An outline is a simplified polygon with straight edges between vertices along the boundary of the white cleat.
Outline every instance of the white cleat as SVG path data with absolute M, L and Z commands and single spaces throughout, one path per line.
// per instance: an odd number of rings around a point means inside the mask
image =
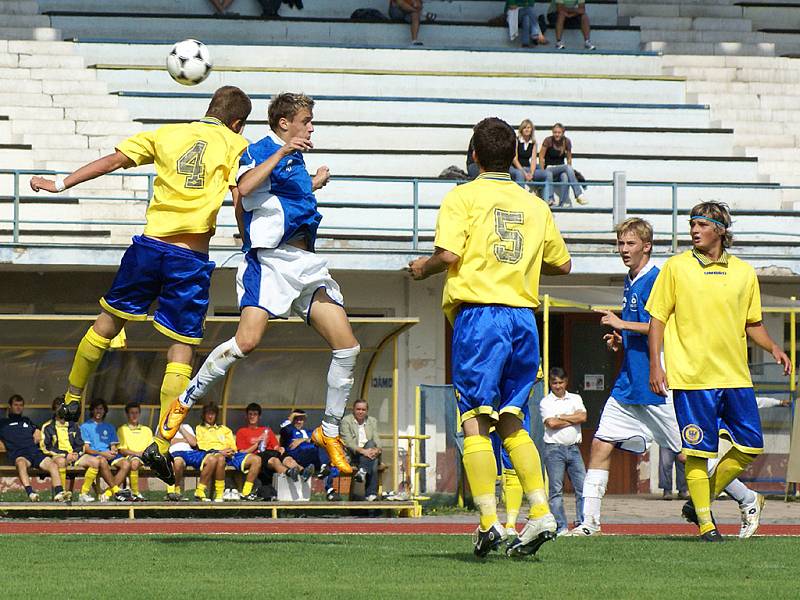
M 754 502 L 740 507 L 741 515 L 741 526 L 739 534 L 739 539 L 746 539 L 755 534 L 759 527 L 760 523 L 760 518 L 766 501 L 764 496 L 758 493 L 755 493 L 756 498 Z
M 79 497 L 79 502 L 84 503 L 88 503 L 95 502 L 95 497 L 90 494 L 86 493 L 88 494 L 80 494 Z
M 543 544 L 556 538 L 557 524 L 551 512 L 542 517 L 537 519 L 529 519 L 525 525 L 517 540 L 508 545 L 506 553 L 509 557 L 522 557 L 535 555 L 536 553 Z
M 66 490 L 60 492 L 53 497 L 53 501 L 58 502 L 66 503 L 71 501 L 72 497 L 72 493 Z
M 599 527 L 595 528 L 585 524 L 582 524 L 563 534 L 559 537 L 594 537 L 602 535 L 602 533 Z

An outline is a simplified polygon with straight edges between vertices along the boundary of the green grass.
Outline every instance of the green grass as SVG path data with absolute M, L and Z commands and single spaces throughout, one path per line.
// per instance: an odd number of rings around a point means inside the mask
M 414 536 L 362 535 L 344 536 L 296 535 L 0 536 L 0 577 L 3 599 L 36 597 L 142 599 L 157 598 L 281 598 L 291 596 L 332 599 L 341 598 L 458 598 L 527 598 L 531 599 L 652 598 L 798 598 L 795 568 L 800 562 L 800 545 L 796 538 L 754 538 L 746 542 L 730 541 L 723 544 L 706 544 L 690 538 L 608 537 L 589 539 L 564 539 L 545 545 L 536 559 L 513 561 L 495 553 L 482 563 L 473 558 L 468 536 Z

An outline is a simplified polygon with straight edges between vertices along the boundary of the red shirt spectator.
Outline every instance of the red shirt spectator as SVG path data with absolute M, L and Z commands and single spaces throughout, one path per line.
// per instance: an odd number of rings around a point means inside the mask
M 244 426 L 237 431 L 236 436 L 236 443 L 238 451 L 251 451 L 251 446 L 256 446 L 255 452 L 259 451 L 258 445 L 266 432 L 265 445 L 263 449 L 270 450 L 275 450 L 280 447 L 278 440 L 274 433 L 269 427 L 263 426 Z

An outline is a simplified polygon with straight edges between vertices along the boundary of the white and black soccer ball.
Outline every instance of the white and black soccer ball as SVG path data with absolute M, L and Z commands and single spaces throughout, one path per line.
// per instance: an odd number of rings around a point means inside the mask
M 190 86 L 199 84 L 206 79 L 212 68 L 212 62 L 209 50 L 202 42 L 192 39 L 186 39 L 175 44 L 168 55 L 166 61 L 167 70 L 173 79 L 180 84 Z

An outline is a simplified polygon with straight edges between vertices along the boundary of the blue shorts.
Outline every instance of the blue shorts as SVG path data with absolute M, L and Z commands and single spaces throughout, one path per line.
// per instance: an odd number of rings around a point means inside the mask
M 231 467 L 242 472 L 245 472 L 245 464 L 244 464 L 246 457 L 250 455 L 249 453 L 245 452 L 237 452 L 231 457 L 226 459 L 226 465 Z
M 320 457 L 319 448 L 310 444 L 302 444 L 295 449 L 286 451 L 286 455 L 294 459 L 297 463 L 303 467 L 313 465 L 319 468 L 323 462 Z
M 673 399 L 675 411 L 681 434 L 683 451 L 687 455 L 711 458 L 717 457 L 719 436 L 726 437 L 738 449 L 749 454 L 759 454 L 763 452 L 763 439 L 759 414 L 753 388 L 725 388 L 701 390 L 673 390 Z
M 538 333 L 533 309 L 493 305 L 463 305 L 455 320 L 452 344 L 452 379 L 462 421 L 483 414 L 496 421 L 501 413 L 508 412 L 522 418 L 535 382 L 539 363 Z
M 186 466 L 197 469 L 201 469 L 207 453 L 201 450 L 192 450 L 190 451 L 179 451 L 170 453 L 173 458 L 180 458 L 185 462 Z
M 211 275 L 215 265 L 206 254 L 196 252 L 144 236 L 134 236 L 132 245 L 125 252 L 111 288 L 100 301 L 101 306 L 110 313 L 127 320 L 146 320 L 149 308 L 156 299 L 159 305 L 154 314 L 154 327 L 164 335 L 181 342 L 197 345 L 202 341 L 204 322 L 208 306 Z
M 20 450 L 16 452 L 9 452 L 9 462 L 13 464 L 18 458 L 25 458 L 33 468 L 38 468 L 47 457 L 38 447 L 33 447 Z

